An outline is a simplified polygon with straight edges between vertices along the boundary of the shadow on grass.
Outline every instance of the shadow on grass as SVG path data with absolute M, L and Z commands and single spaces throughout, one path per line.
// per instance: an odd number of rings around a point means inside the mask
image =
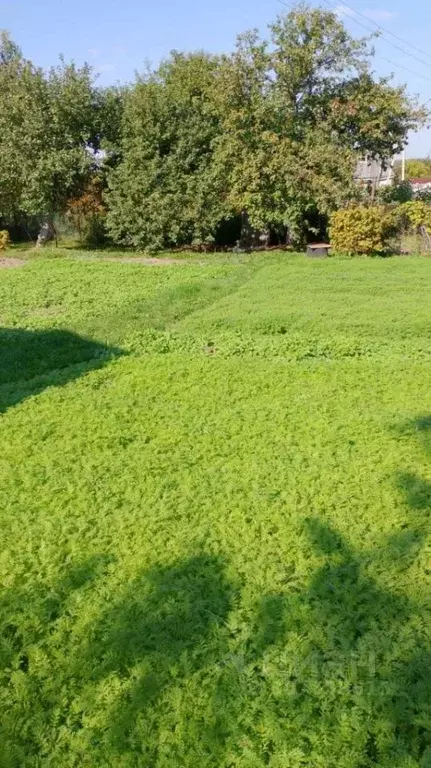
M 168 730 L 183 726 L 181 714 L 181 702 L 193 678 L 202 676 L 211 664 L 217 664 L 227 652 L 224 624 L 229 614 L 234 590 L 226 579 L 224 561 L 217 557 L 201 554 L 178 562 L 169 567 L 155 567 L 133 582 L 121 596 L 101 615 L 100 620 L 94 628 L 90 644 L 80 653 L 79 664 L 85 663 L 96 688 L 112 675 L 119 677 L 126 683 L 109 716 L 105 737 L 114 755 L 129 754 L 135 745 L 145 765 L 156 765 L 164 728 Z M 204 725 L 202 713 L 195 711 L 196 720 Z M 202 744 L 206 740 L 202 732 Z M 212 740 L 213 749 L 218 746 Z M 177 689 L 174 695 L 170 688 Z
M 431 694 L 431 651 L 420 630 L 421 606 L 382 587 L 367 572 L 363 555 L 352 550 L 338 532 L 315 518 L 306 523 L 312 549 L 325 560 L 305 589 L 264 596 L 251 620 L 248 640 L 238 639 L 228 622 L 237 592 L 226 578 L 225 563 L 217 556 L 197 555 L 165 567 L 155 567 L 129 582 L 84 629 L 71 620 L 98 591 L 112 562 L 100 556 L 78 566 L 45 596 L 36 586 L 21 594 L 11 592 L 1 604 L 2 636 L 9 652 L 2 652 L 2 673 L 9 696 L 2 704 L 4 755 L 16 754 L 18 766 L 44 759 L 60 765 L 86 754 L 87 764 L 165 766 L 173 765 L 226 766 L 294 765 L 353 768 L 428 766 L 431 753 L 429 721 Z M 17 731 L 19 721 L 27 725 Z
M 354 549 L 338 531 L 316 516 L 304 521 L 304 555 L 317 562 L 306 583 L 291 565 L 286 573 L 285 588 L 250 604 L 244 591 L 244 604 L 238 612 L 238 591 L 227 577 L 226 562 L 219 556 L 200 553 L 138 574 L 124 586 L 112 587 L 113 561 L 103 556 L 76 565 L 46 594 L 34 582 L 23 592 L 10 589 L 0 604 L 1 632 L 9 651 L 2 658 L 2 672 L 8 697 L 2 701 L 4 755 L 17 754 L 15 763 L 5 758 L 4 765 L 66 764 L 105 765 L 124 765 L 163 768 L 170 766 L 228 767 L 303 766 L 310 768 L 426 768 L 431 765 L 431 646 L 428 597 L 419 591 L 409 596 L 397 577 L 419 557 L 429 530 L 429 507 L 406 487 L 406 522 L 372 550 Z M 88 607 L 96 602 L 98 608 L 92 614 Z
M 431 507 L 431 483 L 411 472 L 399 472 L 397 476 L 397 482 L 398 488 L 404 492 L 407 503 L 412 510 L 423 511 L 424 515 L 419 520 L 426 521 Z M 427 456 L 431 457 L 431 415 L 423 415 L 403 425 L 399 431 L 403 434 L 409 436 L 414 436 L 419 442 L 423 452 Z
M 263 669 L 259 659 L 266 659 L 266 667 L 278 665 L 284 674 L 266 689 L 265 698 L 269 705 L 268 720 L 279 725 L 273 729 L 273 753 L 299 755 L 303 761 L 297 765 L 356 768 L 410 766 L 418 768 L 431 765 L 431 644 L 427 621 L 430 615 L 425 603 L 413 601 L 397 591 L 384 588 L 368 573 L 378 552 L 354 552 L 339 533 L 320 520 L 312 518 L 305 522 L 313 552 L 325 560 L 305 589 L 288 595 L 284 593 L 267 595 L 261 603 L 252 643 L 254 664 L 257 670 Z M 283 722 L 286 726 L 287 739 L 283 733 Z M 396 552 L 392 548 L 392 564 Z
M 354 549 L 340 533 L 320 518 L 313 517 L 304 521 L 304 531 L 310 547 L 309 555 L 320 563 L 305 585 L 292 567 L 287 570 L 285 590 L 264 596 L 257 608 L 255 622 L 250 634 L 244 659 L 245 671 L 254 671 L 254 682 L 243 673 L 242 703 L 256 698 L 265 704 L 266 710 L 260 726 L 266 735 L 260 744 L 256 732 L 237 734 L 247 741 L 257 765 L 282 765 L 357 768 L 428 768 L 431 764 L 431 657 L 430 602 L 422 577 L 431 571 L 425 545 L 431 532 L 430 519 L 431 505 L 430 484 L 412 474 L 400 473 L 395 481 L 405 498 L 405 518 L 397 530 L 384 537 L 374 549 Z M 431 418 L 422 416 L 411 425 L 426 454 L 430 454 Z M 240 721 L 242 714 L 235 700 L 227 696 L 222 708 L 227 733 L 231 723 Z M 409 593 L 405 588 L 405 574 L 412 568 L 408 577 Z M 231 690 L 241 691 L 241 684 L 232 685 Z
M 17 404 L 27 397 L 38 393 L 50 386 L 60 386 L 81 376 L 89 371 L 102 366 L 113 357 L 124 354 L 121 350 L 80 336 L 72 332 L 64 330 L 30 330 L 11 328 L 0 328 L 0 413 Z
M 214 556 L 201 554 L 178 561 L 167 567 L 157 566 L 139 575 L 102 608 L 97 620 L 86 624 L 84 631 L 77 629 L 71 619 L 100 586 L 113 564 L 112 558 L 97 556 L 77 565 L 49 590 L 42 590 L 33 583 L 25 590 L 8 590 L 0 600 L 0 632 L 3 642 L 0 658 L 0 676 L 9 681 L 8 696 L 1 701 L 0 729 L 4 762 L 8 766 L 8 755 L 13 755 L 17 765 L 33 764 L 32 760 L 48 757 L 59 765 L 77 748 L 91 755 L 89 765 L 95 754 L 102 764 L 121 764 L 129 758 L 137 765 L 156 765 L 164 726 L 169 731 L 181 723 L 180 688 L 186 689 L 193 677 L 200 674 L 213 663 L 217 664 L 226 652 L 222 629 L 229 613 L 234 590 L 226 579 L 223 560 Z M 17 695 L 13 680 L 24 674 L 24 688 Z M 26 728 L 18 734 L 16 723 L 22 718 L 26 720 Z M 58 741 L 56 735 L 60 722 L 67 735 Z M 42 732 L 48 737 L 48 752 L 39 739 Z M 25 714 L 31 701 L 32 718 Z

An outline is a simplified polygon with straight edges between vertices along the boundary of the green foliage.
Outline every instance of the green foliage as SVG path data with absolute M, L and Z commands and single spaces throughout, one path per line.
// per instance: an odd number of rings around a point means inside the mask
M 395 184 L 380 188 L 377 193 L 377 198 L 382 204 L 403 203 L 413 200 L 413 191 L 409 181 L 403 181 Z
M 202 53 L 187 55 L 173 53 L 170 59 L 162 63 L 157 71 L 138 81 L 126 104 L 123 128 L 122 161 L 111 176 L 108 197 L 108 227 L 114 241 L 128 245 L 155 248 L 211 240 L 218 224 L 228 213 L 223 197 L 222 181 L 217 178 L 211 165 L 213 141 L 220 129 L 219 119 L 210 93 L 217 66 L 217 59 Z
M 78 233 L 81 244 L 94 247 L 103 245 L 106 240 L 106 228 L 105 224 L 106 216 L 106 209 L 103 202 L 103 179 L 99 176 L 93 175 L 90 179 L 83 192 L 77 197 L 70 199 L 67 204 L 66 213 L 66 217 L 73 225 Z
M 393 233 L 393 228 L 388 220 L 386 207 L 380 206 L 364 207 L 358 206 L 339 210 L 331 216 L 330 229 L 330 236 L 332 248 L 335 252 L 348 255 L 382 253 L 386 250 L 389 236 Z
M 415 102 L 407 97 L 404 88 L 394 86 L 389 78 L 374 79 L 370 71 L 366 69 L 355 78 L 342 83 L 334 94 L 329 106 L 329 115 L 333 129 L 339 133 L 342 140 L 349 146 L 353 146 L 363 156 L 370 156 L 390 160 L 403 149 L 406 143 L 408 130 L 417 128 L 424 123 L 427 115 L 426 108 L 418 106 Z
M 252 227 L 260 229 L 289 227 L 291 239 L 300 241 L 317 210 L 323 216 L 358 195 L 352 176 L 359 155 L 388 157 L 403 146 L 407 132 L 420 124 L 424 114 L 409 101 L 403 89 L 393 87 L 387 80 L 373 80 L 369 64 L 370 51 L 366 41 L 353 39 L 335 13 L 300 5 L 274 23 L 265 41 L 253 31 L 240 36 L 235 53 L 218 58 L 198 54 L 186 56 L 176 53 L 155 72 L 140 80 L 128 96 L 122 132 L 121 160 L 110 178 L 108 225 L 114 241 L 137 246 L 158 248 L 187 243 L 211 243 L 222 220 L 246 213 Z
M 101 149 L 105 155 L 101 164 L 102 170 L 115 167 L 120 158 L 123 121 L 125 106 L 129 91 L 129 86 L 112 86 L 105 88 L 99 88 L 94 91 L 94 129 L 95 135 L 93 139 L 94 148 Z
M 6 66 L 21 59 L 22 55 L 20 48 L 15 44 L 6 30 L 0 30 L 0 66 Z
M 415 178 L 422 178 L 431 177 L 431 158 L 425 158 L 423 159 L 410 159 L 406 161 L 406 174 L 408 179 Z
M 88 150 L 94 137 L 94 104 L 91 72 L 88 67 L 78 68 L 63 61 L 47 73 L 17 55 L 7 57 L 0 65 L 0 215 L 12 222 L 23 214 L 52 219 L 54 214 L 63 211 L 68 197 L 76 191 L 87 177 L 91 164 L 91 157 Z
M 297 7 L 272 25 L 269 41 L 261 40 L 255 32 L 241 37 L 235 54 L 224 62 L 221 72 L 221 86 L 218 94 L 224 129 L 218 143 L 220 167 L 228 170 L 230 200 L 235 210 L 247 210 L 253 225 L 261 227 L 268 223 L 287 224 L 296 240 L 303 229 L 310 211 L 317 209 L 326 215 L 358 193 L 353 186 L 353 171 L 359 155 L 392 157 L 395 147 L 402 147 L 407 124 L 414 125 L 419 118 L 401 89 L 394 89 L 386 80 L 374 81 L 370 74 L 368 60 L 369 52 L 365 41 L 352 38 L 335 14 L 326 10 Z
M 46 240 L 54 234 L 54 217 L 64 213 L 68 201 L 81 195 L 94 172 L 102 178 L 108 209 L 107 224 L 112 240 L 125 245 L 155 249 L 187 244 L 207 248 L 240 217 L 254 230 L 290 231 L 290 240 L 300 242 L 318 214 L 325 217 L 359 195 L 353 183 L 353 170 L 360 155 L 387 158 L 403 147 L 408 132 L 421 124 L 426 113 L 410 100 L 402 88 L 395 87 L 386 79 L 374 79 L 369 60 L 372 54 L 367 41 L 354 39 L 334 12 L 298 5 L 271 25 L 267 41 L 254 32 L 241 35 L 234 53 L 218 57 L 200 52 L 188 55 L 175 52 L 153 72 L 138 78 L 133 87 L 95 88 L 91 69 L 63 62 L 46 73 L 26 59 L 5 32 L 0 38 L 0 218 L 8 224 L 39 219 Z M 97 239 L 101 227 L 91 222 Z
M 5 250 L 8 246 L 10 242 L 10 238 L 9 233 L 7 230 L 0 230 L 0 251 Z
M 337 253 L 342 253 L 350 255 L 380 253 L 388 252 L 396 240 L 406 233 L 418 234 L 422 228 L 431 234 L 431 206 L 428 202 L 420 200 L 411 200 L 391 207 L 381 205 L 369 207 L 358 206 L 339 210 L 331 217 L 330 232 L 332 248 Z
M 39 219 L 45 240 L 54 235 L 54 217 L 63 214 L 70 198 L 79 198 L 95 171 L 102 177 L 108 210 L 107 224 L 112 240 L 125 245 L 157 249 L 188 244 L 207 248 L 228 229 L 228 223 L 241 219 L 254 229 L 289 231 L 291 241 L 301 241 L 318 214 L 324 217 L 359 194 L 353 183 L 353 171 L 359 155 L 389 157 L 403 147 L 407 133 L 423 122 L 424 112 L 408 98 L 404 90 L 371 75 L 369 42 L 353 38 L 334 12 L 298 5 L 271 25 L 267 41 L 253 32 L 242 35 L 233 54 L 216 57 L 200 52 L 188 55 L 175 52 L 153 72 L 138 78 L 133 87 L 94 88 L 91 69 L 63 62 L 46 72 L 27 61 L 5 32 L 0 38 L 0 218 L 8 224 Z M 92 220 L 93 237 L 99 238 L 101 225 Z
M 397 231 L 405 232 L 409 230 L 416 232 L 423 226 L 431 234 L 431 204 L 422 200 L 412 200 L 396 207 L 391 212 L 388 217 L 391 223 L 396 227 Z
M 0 283 L 1 329 L 0 562 L 0 716 L 1 764 L 6 768 L 34 766 L 153 766 L 339 768 L 424 768 L 431 748 L 429 729 L 431 622 L 429 559 L 430 472 L 429 303 L 431 263 L 428 259 L 314 260 L 282 254 L 202 263 L 202 257 L 164 267 L 78 254 L 78 259 L 45 259 L 48 250 L 21 269 L 2 271 Z

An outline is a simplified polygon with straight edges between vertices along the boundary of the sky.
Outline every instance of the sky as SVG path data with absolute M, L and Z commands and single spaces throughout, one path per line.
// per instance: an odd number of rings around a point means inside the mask
M 289 9 L 279 0 L 144 0 L 0 0 L 0 27 L 8 30 L 28 58 L 44 68 L 56 63 L 60 54 L 80 64 L 87 60 L 98 74 L 98 82 L 103 85 L 133 80 L 135 71 L 143 71 L 149 63 L 155 65 L 173 49 L 189 51 L 203 49 L 213 52 L 227 52 L 233 49 L 237 33 L 256 27 L 263 33 L 268 24 L 279 14 Z M 335 8 L 352 33 L 359 36 L 369 34 L 362 25 L 376 31 L 376 24 L 384 27 L 383 37 L 375 41 L 376 55 L 374 67 L 379 76 L 393 73 L 395 83 L 406 83 L 410 93 L 419 95 L 423 103 L 428 100 L 431 108 L 431 48 L 429 44 L 431 25 L 431 6 L 428 0 L 377 0 L 347 0 L 349 8 L 337 0 L 320 0 L 321 6 Z M 431 155 L 431 129 L 424 129 L 410 137 L 407 155 L 411 157 Z M 363 16 L 355 16 L 351 9 L 359 11 Z M 310 0 L 310 5 L 319 5 L 318 0 Z M 408 48 L 405 43 L 410 43 L 417 48 Z

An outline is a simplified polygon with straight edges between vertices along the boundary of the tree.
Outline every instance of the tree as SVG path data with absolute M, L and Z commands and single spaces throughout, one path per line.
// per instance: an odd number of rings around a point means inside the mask
M 408 179 L 415 178 L 427 178 L 431 177 L 431 158 L 425 158 L 421 159 L 417 158 L 418 159 L 410 159 L 406 161 L 406 174 Z
M 67 200 L 85 182 L 92 164 L 91 148 L 96 140 L 94 121 L 94 94 L 91 71 L 88 65 L 78 69 L 74 64 L 66 64 L 63 60 L 46 74 L 21 56 L 7 36 L 3 36 L 0 59 L 0 216 L 11 219 L 21 213 L 37 216 L 43 224 L 47 238 L 52 237 L 54 214 L 64 210 Z
M 377 191 L 377 198 L 379 202 L 388 204 L 393 203 L 398 203 L 402 204 L 412 200 L 413 198 L 413 190 L 409 182 L 410 181 L 400 181 L 392 185 L 383 187 Z
M 326 214 L 357 193 L 353 184 L 353 170 L 359 157 L 365 154 L 384 159 L 390 158 L 404 146 L 408 131 L 420 123 L 423 113 L 408 100 L 403 89 L 392 87 L 387 79 L 373 80 L 368 59 L 373 55 L 366 41 L 353 39 L 333 12 L 299 6 L 270 26 L 270 41 L 261 40 L 255 32 L 240 37 L 235 53 L 223 61 L 216 95 L 223 127 L 216 145 L 216 161 L 221 173 L 227 172 L 228 194 L 231 207 L 237 211 L 246 210 L 254 226 L 286 224 L 290 229 L 295 240 L 299 238 L 308 214 L 316 209 Z
M 11 62 L 20 60 L 22 57 L 21 49 L 14 43 L 10 37 L 9 33 L 5 30 L 0 30 L 0 66 L 4 66 L 11 63 Z
M 389 159 L 404 146 L 408 132 L 419 124 L 424 114 L 408 99 L 403 88 L 393 87 L 388 79 L 374 79 L 370 64 L 373 52 L 366 39 L 353 39 L 334 12 L 300 6 L 278 19 L 270 28 L 269 40 L 262 40 L 255 31 L 242 35 L 233 54 L 217 58 L 201 54 L 186 55 L 175 53 L 155 72 L 139 79 L 126 101 L 118 166 L 110 175 L 108 224 L 113 239 L 124 244 L 157 248 L 194 242 L 205 243 L 216 237 L 221 221 L 241 215 L 248 226 L 260 229 L 289 227 L 292 238 L 299 241 L 317 211 L 326 215 L 359 193 L 353 182 L 355 164 L 362 155 Z
M 204 242 L 212 236 L 219 222 L 226 214 L 223 192 L 219 177 L 215 174 L 212 161 L 212 145 L 220 130 L 220 123 L 212 93 L 212 88 L 218 65 L 217 58 L 201 53 L 186 55 L 174 52 L 156 71 L 139 78 L 126 101 L 120 153 L 122 160 L 110 177 L 110 191 L 108 195 L 108 227 L 115 241 L 129 245 L 153 248 L 159 248 L 195 242 Z
M 357 159 L 366 155 L 387 161 L 403 148 L 408 132 L 419 125 L 425 113 L 407 97 L 404 88 L 394 87 L 388 78 L 375 78 L 371 69 L 372 51 L 368 40 L 352 37 L 334 12 L 299 5 L 272 24 L 267 41 L 254 32 L 242 35 L 233 54 L 217 57 L 200 52 L 188 55 L 175 52 L 155 71 L 138 78 L 132 88 L 95 89 L 91 69 L 63 62 L 46 72 L 27 61 L 6 33 L 0 33 L 0 219 L 11 221 L 22 215 L 36 217 L 43 225 L 44 238 L 54 235 L 54 214 L 65 211 L 69 199 L 79 199 L 95 173 L 101 190 L 107 185 L 107 225 L 114 241 L 134 246 L 157 248 L 196 243 L 203 246 L 215 240 L 223 222 L 241 217 L 252 229 L 288 228 L 293 239 L 299 241 L 317 213 L 327 215 L 357 195 L 352 176 Z
M 126 102 L 130 89 L 128 85 L 123 86 L 113 86 L 95 89 L 94 93 L 95 105 L 95 117 L 94 121 L 95 131 L 95 136 L 92 143 L 94 148 L 99 151 L 99 164 L 103 169 L 116 167 L 121 157 L 123 121 Z
M 22 179 L 18 144 L 24 145 L 25 133 L 22 127 L 21 103 L 20 94 L 17 86 L 20 81 L 32 95 L 34 91 L 34 82 L 32 78 L 29 64 L 23 60 L 20 50 L 12 41 L 6 31 L 1 31 L 0 36 L 0 217 L 7 222 L 13 220 L 19 209 L 19 200 L 21 195 Z

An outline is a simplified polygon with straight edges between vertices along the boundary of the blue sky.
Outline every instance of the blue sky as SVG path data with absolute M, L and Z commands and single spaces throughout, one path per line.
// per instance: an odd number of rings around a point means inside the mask
M 0 28 L 7 28 L 26 55 L 44 68 L 55 62 L 60 53 L 79 62 L 89 61 L 99 73 L 99 83 L 106 84 L 133 79 L 134 71 L 144 69 L 146 61 L 156 63 L 173 48 L 184 50 L 204 49 L 215 52 L 232 50 L 237 33 L 256 26 L 263 31 L 268 23 L 285 8 L 279 0 L 213 0 L 209 2 L 194 0 L 62 0 L 0 0 Z M 380 74 L 395 73 L 396 82 L 407 82 L 410 91 L 431 102 L 431 50 L 428 46 L 431 26 L 431 7 L 428 0 L 401 1 L 347 0 L 349 6 L 361 12 L 369 21 L 359 17 L 358 21 L 375 29 L 374 21 L 401 38 L 430 53 L 426 55 L 410 49 L 416 60 L 381 39 L 376 41 L 376 71 Z M 408 156 L 431 155 L 431 130 L 424 130 L 410 139 Z M 326 0 L 327 4 L 337 6 L 347 24 L 356 35 L 367 34 L 354 20 L 350 10 L 337 0 Z M 402 48 L 403 43 L 384 35 Z

